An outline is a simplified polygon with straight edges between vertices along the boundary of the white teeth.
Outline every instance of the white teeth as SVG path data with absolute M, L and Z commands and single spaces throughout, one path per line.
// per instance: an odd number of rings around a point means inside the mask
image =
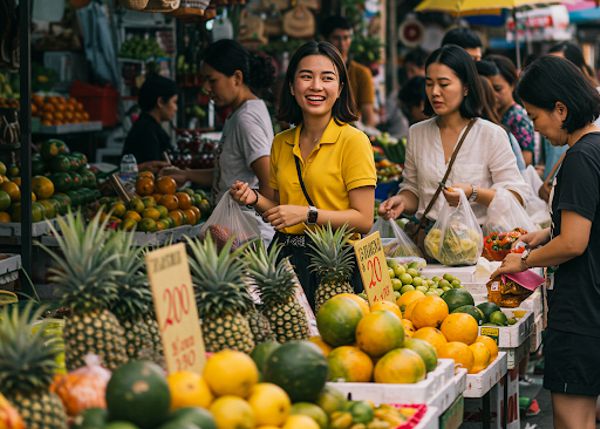
M 306 98 L 310 101 L 323 101 L 325 98 L 326 97 L 314 96 L 309 96 Z

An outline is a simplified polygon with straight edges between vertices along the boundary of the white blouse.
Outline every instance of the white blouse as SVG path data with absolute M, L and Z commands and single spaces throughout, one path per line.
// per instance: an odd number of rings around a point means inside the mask
M 517 167 L 516 159 L 511 149 L 507 133 L 501 127 L 479 117 L 474 124 L 462 145 L 446 184 L 450 186 L 454 183 L 463 183 L 477 185 L 482 188 L 502 188 L 516 192 L 525 200 L 529 190 Z M 419 219 L 423 214 L 444 175 L 447 168 L 439 129 L 435 117 L 411 126 L 409 132 L 401 191 L 410 191 L 419 198 L 417 214 Z M 477 203 L 470 203 L 480 225 L 485 223 L 487 207 Z M 446 201 L 442 192 L 427 217 L 435 220 Z

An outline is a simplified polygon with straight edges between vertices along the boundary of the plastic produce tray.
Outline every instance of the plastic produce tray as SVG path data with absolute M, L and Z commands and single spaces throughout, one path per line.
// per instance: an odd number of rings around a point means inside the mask
M 497 384 L 507 371 L 507 357 L 505 352 L 499 352 L 497 358 L 484 370 L 476 374 L 467 374 L 466 388 L 464 392 L 464 398 L 482 398 L 493 386 Z

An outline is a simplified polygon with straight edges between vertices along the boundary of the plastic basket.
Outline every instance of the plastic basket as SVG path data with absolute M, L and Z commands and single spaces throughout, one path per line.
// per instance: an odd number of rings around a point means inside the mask
M 119 93 L 113 88 L 109 86 L 103 87 L 92 85 L 79 81 L 75 81 L 71 87 L 70 91 L 70 95 L 82 103 L 89 114 L 92 121 L 100 121 L 104 127 L 112 127 L 118 123 L 118 107 Z

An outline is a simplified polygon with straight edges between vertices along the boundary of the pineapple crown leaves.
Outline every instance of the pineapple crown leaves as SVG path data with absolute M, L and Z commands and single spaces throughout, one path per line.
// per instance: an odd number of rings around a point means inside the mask
M 244 262 L 242 256 L 245 246 L 232 251 L 233 239 L 229 239 L 219 252 L 211 236 L 207 235 L 204 240 L 186 238 L 191 251 L 190 265 L 198 310 L 201 318 L 213 316 L 221 316 L 227 314 L 246 313 L 250 308 L 251 299 L 248 292 L 247 287 L 243 280 Z
M 282 245 L 278 243 L 274 243 L 268 250 L 261 240 L 257 245 L 255 250 L 248 249 L 244 255 L 250 284 L 257 287 L 259 295 L 262 301 L 266 303 L 271 302 L 285 302 L 295 295 L 295 287 L 294 274 L 288 258 L 280 258 Z
M 0 384 L 2 392 L 8 394 L 15 392 L 20 392 L 27 394 L 48 390 L 57 367 L 56 358 L 63 349 L 59 336 L 49 334 L 46 321 L 39 322 L 44 309 L 40 308 L 34 309 L 34 302 L 30 301 L 21 311 L 18 305 L 5 306 L 0 313 Z
M 53 260 L 55 265 L 49 269 L 51 282 L 59 286 L 61 290 L 61 300 L 63 305 L 77 312 L 82 312 L 107 309 L 117 297 L 117 289 L 114 278 L 122 273 L 114 269 L 113 262 L 118 256 L 114 249 L 114 233 L 106 229 L 108 216 L 102 221 L 100 211 L 86 226 L 84 216 L 78 211 L 76 215 L 70 212 L 65 217 L 56 219 L 61 233 L 50 223 L 49 226 L 56 239 L 61 254 L 52 250 L 44 245 L 40 244 Z
M 132 318 L 146 315 L 151 310 L 152 304 L 152 294 L 144 268 L 145 264 L 143 257 L 145 252 L 145 247 L 136 247 L 134 243 L 134 234 L 131 232 L 119 231 L 115 233 L 113 238 L 117 257 L 113 261 L 113 268 L 119 273 L 114 277 L 117 287 L 118 299 L 112 304 L 111 311 L 120 318 L 132 319 Z
M 352 273 L 354 268 L 353 248 L 349 244 L 350 230 L 346 224 L 341 227 L 334 230 L 330 223 L 324 226 L 318 226 L 313 230 L 307 230 L 307 234 L 311 241 L 308 246 L 311 251 L 309 269 L 317 274 L 325 281 L 338 280 L 343 281 L 347 281 Z

